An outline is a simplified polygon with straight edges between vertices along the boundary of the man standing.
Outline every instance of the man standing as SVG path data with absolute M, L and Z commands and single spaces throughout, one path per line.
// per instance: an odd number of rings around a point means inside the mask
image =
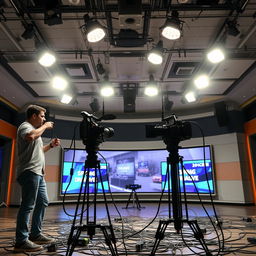
M 45 130 L 53 128 L 53 122 L 46 121 L 45 116 L 46 110 L 40 106 L 34 105 L 30 105 L 26 110 L 27 120 L 20 125 L 17 132 L 17 182 L 21 185 L 22 197 L 21 205 L 17 215 L 16 236 L 16 242 L 14 248 L 14 252 L 29 252 L 38 251 L 43 249 L 42 244 L 47 244 L 53 242 L 54 240 L 42 234 L 42 222 L 44 217 L 45 209 L 49 203 L 44 175 L 45 173 L 45 158 L 44 153 L 52 148 L 60 145 L 60 140 L 56 138 L 51 140 L 49 144 L 44 146 L 41 137 Z M 33 209 L 33 212 L 30 233 L 29 232 L 29 226 L 30 214 Z

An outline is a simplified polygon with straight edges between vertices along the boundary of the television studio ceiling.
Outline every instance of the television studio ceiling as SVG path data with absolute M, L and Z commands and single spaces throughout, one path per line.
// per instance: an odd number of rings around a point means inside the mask
M 1 83 L 0 96 L 18 110 L 22 110 L 29 103 L 40 104 L 58 112 L 74 114 L 83 111 L 98 113 L 102 111 L 115 114 L 120 117 L 151 117 L 159 115 L 163 109 L 167 113 L 189 113 L 210 110 L 216 102 L 224 101 L 237 108 L 241 108 L 254 98 L 256 89 L 255 83 L 256 73 L 256 0 L 177 0 L 173 1 L 155 0 L 124 1 L 106 0 L 12 0 L 8 1 L 0 1 L 0 36 L 1 54 L 0 79 Z M 100 24 L 105 32 L 105 37 L 97 42 L 89 42 L 87 37 L 89 28 L 89 21 Z M 43 47 L 55 53 L 56 61 L 52 67 L 45 67 L 39 64 L 38 59 L 39 53 Z M 180 37 L 174 40 L 165 38 L 162 34 L 162 29 L 169 20 L 175 21 L 180 31 Z M 208 50 L 217 45 L 221 45 L 225 51 L 225 59 L 219 63 L 210 63 L 207 58 Z M 148 54 L 155 48 L 160 49 L 163 58 L 161 64 L 153 64 L 148 61 Z M 52 80 L 57 74 L 66 79 L 67 85 L 63 92 L 52 87 Z M 194 81 L 201 73 L 209 77 L 209 86 L 199 89 L 195 87 Z M 158 90 L 158 94 L 152 97 L 145 95 L 145 88 L 153 81 Z M 113 96 L 102 97 L 101 90 L 107 83 L 113 88 Z M 68 105 L 60 102 L 61 95 L 67 91 L 74 97 Z M 184 95 L 192 90 L 195 94 L 195 101 L 187 103 Z

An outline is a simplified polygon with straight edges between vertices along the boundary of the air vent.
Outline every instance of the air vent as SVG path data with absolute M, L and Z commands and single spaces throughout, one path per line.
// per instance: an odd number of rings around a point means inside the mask
M 200 62 L 173 62 L 173 63 L 170 69 L 168 76 L 168 78 L 184 78 L 192 76 L 198 69 L 199 63 Z
M 64 69 L 64 70 L 69 77 L 73 79 L 92 79 L 92 75 L 90 70 L 88 64 L 62 64 L 62 66 Z
M 179 67 L 176 72 L 176 75 L 181 76 L 179 75 L 184 76 L 182 75 L 188 76 L 193 74 L 195 67 Z

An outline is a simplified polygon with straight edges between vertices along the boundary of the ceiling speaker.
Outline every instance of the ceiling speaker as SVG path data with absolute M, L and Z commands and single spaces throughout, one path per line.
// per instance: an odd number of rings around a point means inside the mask
M 218 125 L 221 127 L 228 125 L 229 120 L 227 106 L 225 102 L 223 101 L 215 103 L 214 104 L 214 110 L 215 116 L 217 119 Z

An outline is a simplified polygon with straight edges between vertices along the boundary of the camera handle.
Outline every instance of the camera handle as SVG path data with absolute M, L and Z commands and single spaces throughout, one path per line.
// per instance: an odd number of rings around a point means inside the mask
M 189 220 L 188 211 L 186 191 L 185 185 L 183 165 L 183 160 L 181 156 L 179 156 L 178 149 L 179 140 L 176 140 L 168 138 L 164 138 L 164 141 L 167 146 L 167 149 L 169 153 L 167 159 L 166 182 L 168 182 L 167 190 L 168 198 L 168 208 L 169 220 L 160 220 L 155 236 L 155 240 L 150 256 L 154 256 L 160 243 L 164 238 L 166 229 L 170 223 L 174 223 L 174 227 L 178 234 L 181 232 L 183 227 L 183 223 L 187 223 L 192 231 L 194 235 L 194 237 L 198 240 L 206 254 L 206 256 L 212 256 L 205 242 L 203 234 L 196 220 Z M 181 191 L 180 182 L 179 167 L 179 163 L 181 164 L 182 168 L 183 186 L 184 192 L 184 196 L 185 220 L 183 217 L 182 206 Z M 171 193 L 170 178 L 171 178 L 172 192 Z M 171 214 L 171 202 L 172 206 L 173 214 Z M 170 176 L 170 166 L 171 168 L 171 177 Z M 170 201 L 172 196 L 172 202 Z
M 90 239 L 92 239 L 96 232 L 96 229 L 100 229 L 105 237 L 105 242 L 108 246 L 110 250 L 111 256 L 118 256 L 116 244 L 116 240 L 113 227 L 111 221 L 109 210 L 108 206 L 100 168 L 100 162 L 97 157 L 97 151 L 87 151 L 88 154 L 85 163 L 85 168 L 80 187 L 78 198 L 76 205 L 74 217 L 71 229 L 67 243 L 68 245 L 66 253 L 66 256 L 70 256 L 72 255 L 77 244 L 82 231 L 86 231 Z M 102 188 L 104 201 L 108 219 L 109 225 L 97 224 L 96 216 L 97 210 L 97 204 L 98 176 L 100 179 L 101 186 Z M 90 168 L 94 168 L 95 172 L 95 178 L 93 186 L 92 200 L 91 207 L 92 211 L 90 211 L 90 197 L 89 176 Z M 85 211 L 86 213 L 86 224 L 83 224 L 83 222 Z M 81 212 L 82 213 L 78 214 L 79 206 L 81 203 Z M 78 215 L 80 215 L 79 221 L 79 225 L 76 224 L 76 220 L 78 220 Z

